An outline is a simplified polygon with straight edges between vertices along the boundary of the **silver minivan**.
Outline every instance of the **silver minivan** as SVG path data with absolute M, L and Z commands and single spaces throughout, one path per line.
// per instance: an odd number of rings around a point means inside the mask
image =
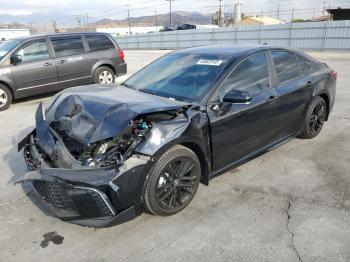
M 113 37 L 108 34 L 102 33 L 72 33 L 66 34 L 39 35 L 10 39 L 0 44 L 0 111 L 6 110 L 10 105 L 14 99 L 22 98 L 45 93 L 56 92 L 68 87 L 93 83 L 113 83 L 116 77 L 127 73 L 127 66 L 124 59 L 124 54 Z

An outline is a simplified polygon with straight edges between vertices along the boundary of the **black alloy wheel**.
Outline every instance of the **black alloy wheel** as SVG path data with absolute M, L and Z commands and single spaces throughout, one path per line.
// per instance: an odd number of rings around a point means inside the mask
M 310 117 L 309 122 L 310 131 L 312 135 L 317 134 L 319 133 L 323 126 L 326 116 L 326 106 L 324 102 L 322 101 L 316 105 Z
M 327 105 L 325 101 L 322 97 L 317 97 L 311 104 L 305 118 L 304 128 L 300 136 L 303 138 L 313 138 L 317 136 L 320 132 L 323 126 L 327 116 Z
M 148 181 L 145 193 L 145 206 L 150 212 L 156 215 L 161 215 L 165 216 L 174 214 L 180 211 L 190 203 L 196 193 L 200 179 L 200 165 L 197 156 L 188 148 L 181 146 L 174 146 L 164 153 L 159 159 L 152 170 Z

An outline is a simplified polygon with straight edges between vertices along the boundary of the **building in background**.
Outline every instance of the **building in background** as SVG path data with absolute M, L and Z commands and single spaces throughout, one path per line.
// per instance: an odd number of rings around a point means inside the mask
M 255 16 L 243 16 L 241 20 L 237 23 L 235 23 L 235 18 L 228 19 L 225 24 L 229 27 L 236 26 L 243 26 L 262 25 L 271 25 L 284 24 L 286 23 L 282 21 L 269 16 L 262 16 L 259 15 Z
M 350 20 L 350 8 L 342 8 L 338 7 L 337 9 L 328 9 L 327 11 L 331 16 L 333 21 L 342 20 Z
M 242 1 L 237 1 L 236 3 L 235 1 L 234 8 L 234 12 L 233 23 L 235 24 L 239 24 L 237 23 L 241 22 L 242 16 Z
M 4 41 L 8 39 L 19 37 L 26 36 L 30 35 L 30 30 L 28 29 L 0 29 L 0 41 Z

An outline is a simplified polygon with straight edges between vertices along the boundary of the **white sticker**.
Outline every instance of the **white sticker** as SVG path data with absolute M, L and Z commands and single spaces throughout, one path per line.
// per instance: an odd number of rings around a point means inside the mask
M 70 62 L 74 62 L 78 61 L 83 60 L 83 57 L 79 56 L 74 56 L 76 57 L 71 57 L 67 58 L 67 61 Z
M 206 59 L 205 59 L 200 59 L 197 63 L 197 65 L 205 65 L 216 66 L 220 66 L 223 62 L 223 60 Z

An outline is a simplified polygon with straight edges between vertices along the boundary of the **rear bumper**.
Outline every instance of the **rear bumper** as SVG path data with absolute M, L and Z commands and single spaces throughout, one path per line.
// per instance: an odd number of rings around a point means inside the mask
M 125 63 L 121 63 L 123 64 L 117 64 L 115 68 L 116 74 L 116 76 L 120 76 L 126 74 L 127 72 L 127 64 Z

